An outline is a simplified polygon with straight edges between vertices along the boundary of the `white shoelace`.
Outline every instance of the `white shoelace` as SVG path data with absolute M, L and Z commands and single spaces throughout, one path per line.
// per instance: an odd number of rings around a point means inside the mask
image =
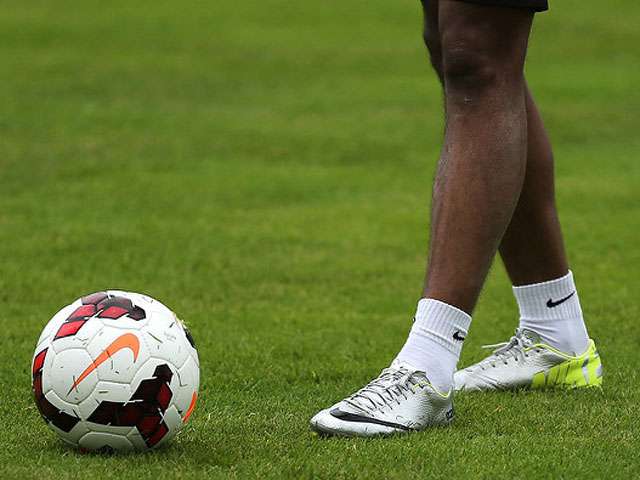
M 502 361 L 506 365 L 510 358 L 514 358 L 516 361 L 523 360 L 529 356 L 526 349 L 533 345 L 532 341 L 528 338 L 524 336 L 524 332 L 520 329 L 516 329 L 515 335 L 511 337 L 509 341 L 495 344 L 483 345 L 482 348 L 487 349 L 495 349 L 491 355 L 478 364 L 484 369 L 486 365 L 496 366 L 496 362 Z
M 348 404 L 356 408 L 366 412 L 375 411 L 387 407 L 391 407 L 393 403 L 400 404 L 400 398 L 408 399 L 407 395 L 415 393 L 414 387 L 423 388 L 423 383 L 416 379 L 414 373 L 403 367 L 399 369 L 388 368 L 383 370 L 379 376 L 357 392 L 343 401 Z

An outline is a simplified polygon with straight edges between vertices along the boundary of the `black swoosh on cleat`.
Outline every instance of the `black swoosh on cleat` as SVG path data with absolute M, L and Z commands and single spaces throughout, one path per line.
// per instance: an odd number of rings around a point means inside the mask
M 412 431 L 413 429 L 404 425 L 377 419 L 365 416 L 343 411 L 338 408 L 333 409 L 329 412 L 333 417 L 337 418 L 342 421 L 353 422 L 367 423 L 376 424 L 393 428 L 401 429 L 407 431 Z
M 553 301 L 552 299 L 549 299 L 545 305 L 549 308 L 553 308 L 563 303 L 573 296 L 576 292 L 577 291 L 573 291 L 572 293 L 561 299 L 557 301 Z

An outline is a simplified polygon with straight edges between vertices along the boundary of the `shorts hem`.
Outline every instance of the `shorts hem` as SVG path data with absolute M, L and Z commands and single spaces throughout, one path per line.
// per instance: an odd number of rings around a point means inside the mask
M 466 3 L 470 3 L 489 6 L 497 6 L 528 9 L 538 12 L 542 12 L 549 9 L 548 2 L 545 0 L 458 0 Z

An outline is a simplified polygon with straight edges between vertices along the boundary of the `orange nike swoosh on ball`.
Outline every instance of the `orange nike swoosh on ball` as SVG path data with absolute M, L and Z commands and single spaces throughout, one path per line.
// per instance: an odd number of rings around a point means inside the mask
M 136 335 L 130 333 L 126 333 L 115 339 L 79 376 L 72 385 L 69 391 L 70 392 L 80 384 L 84 379 L 104 362 L 120 350 L 128 348 L 133 352 L 133 361 L 135 362 L 137 358 L 140 344 Z

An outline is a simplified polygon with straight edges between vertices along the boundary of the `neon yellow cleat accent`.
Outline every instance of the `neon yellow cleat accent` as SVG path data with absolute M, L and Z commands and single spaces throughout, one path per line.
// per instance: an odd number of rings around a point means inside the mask
M 544 348 L 567 358 L 567 360 L 545 371 L 541 371 L 533 375 L 531 386 L 532 389 L 561 388 L 601 387 L 603 379 L 602 364 L 594 342 L 590 340 L 588 349 L 581 355 L 577 357 L 571 357 L 545 344 L 537 344 L 531 348 Z
M 528 329 L 517 329 L 515 335 L 507 342 L 487 346 L 483 348 L 496 348 L 493 353 L 479 362 L 454 373 L 454 387 L 456 391 L 487 391 L 525 389 L 601 387 L 602 383 L 602 363 L 593 340 L 589 340 L 586 351 L 578 356 L 563 352 L 543 342 L 538 334 Z

